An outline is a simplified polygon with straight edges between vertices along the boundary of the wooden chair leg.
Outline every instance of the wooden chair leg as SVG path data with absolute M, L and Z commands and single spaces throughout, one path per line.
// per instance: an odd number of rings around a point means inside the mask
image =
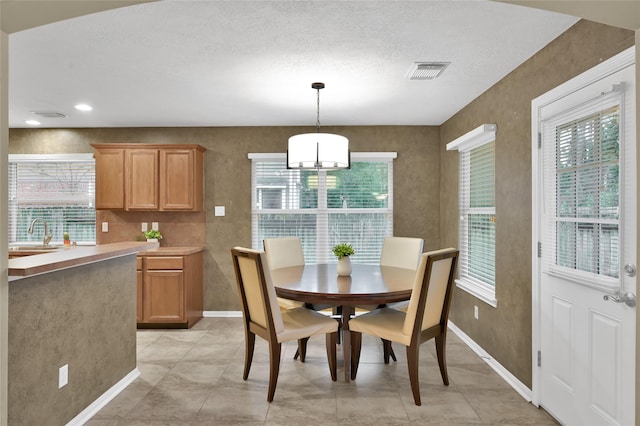
M 334 332 L 335 333 L 326 333 L 326 349 L 329 367 L 332 381 L 337 381 L 337 363 L 336 348 L 338 333 Z
M 243 376 L 243 380 L 247 380 L 251 366 L 253 356 L 254 352 L 255 340 L 255 334 L 245 329 L 245 360 Z
M 309 339 L 309 337 L 301 339 L 298 340 L 298 348 L 294 357 L 294 359 L 297 359 L 298 355 L 299 355 L 301 362 L 305 363 L 306 355 L 307 343 Z
M 442 378 L 444 385 L 448 386 L 449 383 L 446 360 L 446 333 L 444 333 L 435 337 L 435 340 L 437 355 L 438 362 Z
M 351 343 L 351 380 L 355 380 L 356 378 L 361 350 L 362 334 L 359 332 L 350 331 Z
M 410 382 L 415 404 L 420 407 L 421 403 L 419 384 L 419 345 L 412 347 L 411 345 L 406 348 L 407 358 L 408 370 Z
M 381 339 L 383 344 L 383 351 L 384 363 L 387 364 L 389 363 L 389 358 L 391 357 L 394 361 L 398 361 L 393 350 L 391 343 L 391 341 L 383 339 Z
M 278 378 L 280 362 L 281 350 L 281 344 L 277 342 L 269 342 L 270 360 L 269 384 L 268 389 L 267 401 L 272 402 L 274 396 Z

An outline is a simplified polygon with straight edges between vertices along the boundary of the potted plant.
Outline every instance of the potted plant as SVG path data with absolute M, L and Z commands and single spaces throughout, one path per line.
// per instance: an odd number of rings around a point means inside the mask
M 161 239 L 163 238 L 161 233 L 157 230 L 149 230 L 144 232 L 144 234 L 148 242 L 157 242 Z
M 350 255 L 356 254 L 351 244 L 342 243 L 334 246 L 332 249 L 333 254 L 338 257 L 337 272 L 339 276 L 350 276 L 352 268 L 351 266 Z

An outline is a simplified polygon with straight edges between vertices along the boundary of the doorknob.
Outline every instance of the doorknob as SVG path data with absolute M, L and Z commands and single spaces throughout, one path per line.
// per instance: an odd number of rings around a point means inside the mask
M 617 303 L 624 303 L 631 308 L 636 306 L 636 295 L 630 292 L 627 292 L 623 294 L 619 293 L 612 295 L 604 295 L 603 298 L 606 302 L 610 300 Z
M 626 264 L 624 267 L 625 275 L 629 276 L 627 277 L 632 277 L 636 276 L 636 266 L 632 264 Z

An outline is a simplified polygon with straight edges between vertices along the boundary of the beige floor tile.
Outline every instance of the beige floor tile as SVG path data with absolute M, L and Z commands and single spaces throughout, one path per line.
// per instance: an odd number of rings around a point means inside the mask
M 193 386 L 187 387 L 181 386 L 173 388 L 161 387 L 156 387 L 149 393 L 127 413 L 127 419 L 140 420 L 185 421 L 194 419 L 200 410 L 207 397 L 210 392 L 211 387 Z
M 394 344 L 398 362 L 383 363 L 381 341 L 371 336 L 364 335 L 361 362 L 356 381 L 344 382 L 342 346 L 337 345 L 338 379 L 335 383 L 330 379 L 324 337 L 316 335 L 308 342 L 306 363 L 292 360 L 298 342 L 283 343 L 279 378 L 273 403 L 266 402 L 269 373 L 269 351 L 265 341 L 257 337 L 254 358 L 248 380 L 242 380 L 245 351 L 242 318 L 204 318 L 190 330 L 147 330 L 138 332 L 138 367 L 142 375 L 86 424 L 90 426 L 182 425 L 186 426 L 263 425 L 275 426 L 286 425 L 424 425 L 471 426 L 521 424 L 549 425 L 556 423 L 548 414 L 528 403 L 456 336 L 449 332 L 447 351 L 450 386 L 444 386 L 440 375 L 433 342 L 422 344 L 420 356 L 420 384 L 422 403 L 419 407 L 414 404 L 407 371 L 405 347 Z

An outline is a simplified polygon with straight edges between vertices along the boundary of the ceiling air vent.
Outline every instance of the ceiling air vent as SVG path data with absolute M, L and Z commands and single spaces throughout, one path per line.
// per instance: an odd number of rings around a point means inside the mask
M 32 113 L 40 117 L 47 118 L 64 118 L 67 116 L 61 113 L 45 111 L 32 111 Z
M 450 63 L 448 62 L 415 62 L 412 66 L 407 74 L 407 78 L 410 80 L 429 80 L 434 79 L 441 75 L 444 70 Z

